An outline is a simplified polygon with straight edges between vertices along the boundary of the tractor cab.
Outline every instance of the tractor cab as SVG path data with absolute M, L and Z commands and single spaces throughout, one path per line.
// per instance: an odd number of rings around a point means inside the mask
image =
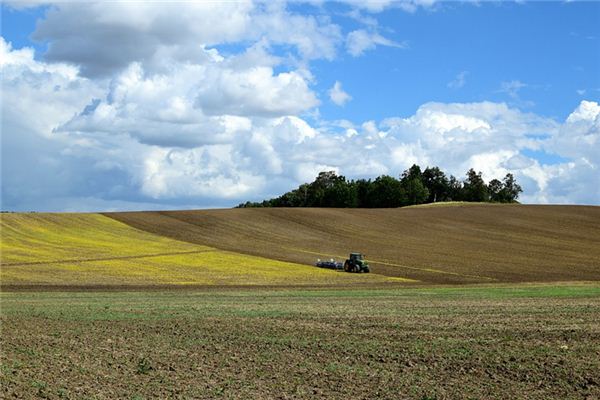
M 355 261 L 362 261 L 363 259 L 363 255 L 360 253 L 351 253 L 350 256 L 350 260 Z
M 350 253 L 349 258 L 345 261 L 344 266 L 344 270 L 347 272 L 371 272 L 368 264 L 361 253 Z

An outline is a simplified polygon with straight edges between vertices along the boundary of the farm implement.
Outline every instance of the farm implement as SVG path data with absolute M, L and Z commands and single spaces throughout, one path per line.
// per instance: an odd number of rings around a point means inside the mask
M 346 272 L 366 273 L 370 272 L 370 268 L 367 262 L 361 253 L 351 253 L 348 259 L 344 263 L 338 262 L 333 259 L 331 259 L 328 261 L 317 260 L 316 265 L 317 267 L 338 270 L 343 270 Z

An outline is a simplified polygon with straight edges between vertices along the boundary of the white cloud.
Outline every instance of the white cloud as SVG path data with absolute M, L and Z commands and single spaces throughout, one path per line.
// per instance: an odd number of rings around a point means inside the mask
M 78 114 L 60 127 L 60 131 L 68 131 L 92 133 L 101 132 L 117 134 L 126 133 L 144 143 L 165 146 L 193 147 L 205 144 L 221 144 L 231 142 L 233 136 L 249 130 L 252 126 L 251 117 L 276 117 L 301 113 L 317 105 L 318 101 L 301 72 L 293 71 L 274 74 L 272 67 L 247 65 L 236 58 L 225 58 L 213 51 L 211 59 L 202 64 L 183 64 L 167 75 L 146 75 L 140 63 L 134 63 L 111 81 L 107 95 L 102 99 L 97 99 L 85 111 Z
M 514 99 L 518 99 L 520 90 L 524 88 L 530 86 L 518 80 L 513 80 L 511 81 L 506 81 L 501 83 L 501 89 L 498 91 L 505 93 L 510 97 Z
M 447 86 L 452 89 L 459 89 L 463 87 L 466 83 L 466 76 L 468 75 L 468 71 L 461 71 L 460 73 L 456 75 L 455 79 L 449 82 L 448 82 Z
M 415 12 L 419 7 L 426 8 L 432 8 L 439 0 L 366 0 L 362 1 L 352 0 L 343 0 L 341 1 L 349 4 L 356 9 L 361 9 L 373 13 L 378 13 L 393 7 L 399 8 L 407 12 Z
M 588 122 L 595 123 L 598 118 L 600 114 L 600 106 L 598 103 L 591 101 L 587 101 L 583 100 L 580 104 L 567 118 L 567 122 L 571 123 L 582 122 Z
M 164 200 L 184 198 L 235 199 L 250 195 L 254 191 L 263 189 L 264 183 L 264 177 L 242 170 L 236 169 L 231 150 L 230 145 L 211 145 L 193 149 L 177 149 L 155 148 L 144 158 L 144 164 L 139 176 L 141 193 L 151 198 Z
M 83 75 L 93 77 L 105 77 L 124 69 L 132 62 L 141 62 L 148 72 L 163 71 L 173 62 L 201 62 L 206 55 L 204 48 L 222 44 L 256 42 L 266 37 L 271 44 L 291 46 L 301 58 L 309 60 L 319 58 L 332 59 L 336 53 L 336 47 L 342 40 L 341 29 L 326 18 L 301 15 L 289 12 L 283 2 L 255 3 L 248 1 L 222 2 L 190 1 L 171 4 L 164 2 L 138 2 L 122 1 L 100 2 L 87 1 L 82 3 L 74 2 L 57 2 L 47 13 L 46 17 L 38 22 L 36 30 L 32 35 L 35 40 L 50 42 L 45 59 L 79 65 Z
M 335 170 L 351 178 L 397 175 L 412 164 L 435 165 L 461 178 L 469 167 L 481 170 L 487 180 L 512 172 L 524 186 L 523 200 L 531 202 L 554 202 L 599 203 L 600 106 L 594 101 L 583 101 L 565 121 L 558 122 L 499 103 L 425 103 L 411 115 L 354 124 L 348 121 L 331 121 L 314 127 L 302 116 L 313 111 L 319 102 L 311 88 L 312 76 L 305 65 L 284 70 L 278 57 L 269 55 L 270 37 L 264 37 L 239 54 L 225 54 L 202 45 L 195 46 L 193 60 L 182 56 L 181 47 L 164 45 L 166 35 L 148 56 L 138 59 L 124 57 L 123 65 L 107 79 L 87 79 L 74 64 L 37 61 L 32 49 L 14 49 L 0 39 L 0 58 L 2 78 L 2 193 L 3 209 L 74 210 L 97 208 L 176 208 L 228 206 L 247 200 L 258 200 L 279 194 L 313 178 L 321 170 Z M 549 164 L 527 155 L 527 149 L 560 156 L 561 161 Z M 115 25 L 120 17 L 103 10 L 91 24 L 101 24 L 104 19 Z M 281 14 L 280 5 L 260 12 Z M 334 102 L 335 88 L 344 93 L 338 81 L 329 93 Z M 506 89 L 518 90 L 522 84 L 509 84 Z M 151 18 L 148 29 L 158 29 Z
M 207 114 L 260 115 L 277 115 L 296 114 L 314 107 L 318 104 L 317 98 L 309 88 L 307 82 L 301 73 L 294 71 L 281 73 L 274 75 L 271 67 L 256 67 L 251 69 L 242 71 L 220 68 L 216 68 L 208 70 L 198 91 L 196 102 L 203 110 Z
M 350 95 L 342 89 L 342 84 L 338 81 L 336 81 L 333 86 L 333 87 L 329 89 L 328 93 L 331 101 L 337 105 L 342 106 L 353 98 Z
M 361 56 L 365 51 L 375 49 L 377 45 L 384 46 L 402 48 L 407 48 L 407 43 L 405 42 L 399 43 L 386 38 L 375 32 L 369 32 L 362 29 L 351 31 L 347 36 L 346 41 L 346 48 L 349 54 L 355 57 Z

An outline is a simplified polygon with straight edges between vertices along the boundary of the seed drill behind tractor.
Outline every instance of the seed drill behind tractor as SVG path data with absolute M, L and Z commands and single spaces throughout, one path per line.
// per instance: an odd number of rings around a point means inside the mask
M 367 262 L 364 257 L 361 253 L 350 253 L 349 257 L 343 264 L 332 259 L 328 261 L 322 261 L 319 259 L 316 264 L 317 267 L 324 268 L 339 270 L 343 270 L 346 272 L 366 273 L 370 272 L 370 268 Z

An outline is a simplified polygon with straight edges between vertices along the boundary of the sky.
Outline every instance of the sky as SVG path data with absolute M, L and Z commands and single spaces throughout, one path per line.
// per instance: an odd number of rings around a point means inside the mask
M 482 172 L 486 181 L 512 173 L 523 188 L 522 203 L 600 205 L 600 2 L 491 2 L 483 1 L 443 2 L 432 0 L 339 2 L 165 1 L 65 1 L 1 1 L 0 67 L 2 76 L 1 107 L 1 209 L 7 211 L 84 211 L 218 208 L 274 197 L 313 180 L 320 171 L 333 170 L 351 179 L 399 175 L 411 165 L 436 166 L 462 180 L 470 167 Z

